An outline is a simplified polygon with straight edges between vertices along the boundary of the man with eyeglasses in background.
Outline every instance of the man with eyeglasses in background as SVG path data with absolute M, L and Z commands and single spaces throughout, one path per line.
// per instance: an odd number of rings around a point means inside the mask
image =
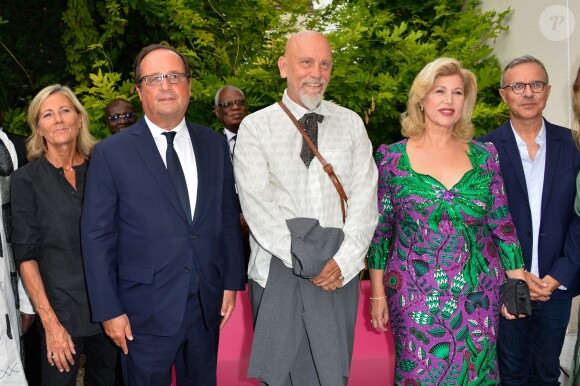
M 215 99 L 214 112 L 217 118 L 224 127 L 224 134 L 228 142 L 230 153 L 233 160 L 233 156 L 235 149 L 235 145 L 239 127 L 242 121 L 248 113 L 248 110 L 243 92 L 238 88 L 232 85 L 225 85 L 216 92 Z M 250 252 L 249 233 L 249 228 L 241 211 L 240 213 L 240 221 L 243 237 L 244 256 L 246 271 L 249 263 Z
M 110 131 L 113 135 L 134 124 L 137 120 L 134 110 L 133 105 L 129 102 L 121 98 L 117 98 L 110 102 L 105 109 L 105 122 Z
M 81 227 L 84 264 L 93 320 L 102 322 L 105 331 L 122 350 L 122 365 L 126 386 L 168 386 L 171 382 L 171 368 L 175 362 L 178 385 L 215 386 L 219 330 L 225 325 L 234 309 L 236 291 L 244 289 L 242 242 L 239 220 L 239 205 L 236 197 L 231 159 L 225 138 L 211 129 L 186 121 L 185 116 L 191 93 L 190 69 L 186 58 L 171 47 L 160 45 L 146 46 L 138 55 L 134 64 L 135 82 L 145 115 L 136 124 L 96 145 L 93 151 L 87 178 Z
M 575 182 L 580 166 L 580 155 L 573 142 L 570 130 L 550 123 L 543 118 L 542 114 L 551 90 L 546 69 L 540 61 L 532 56 L 526 55 L 513 60 L 504 69 L 499 92 L 510 111 L 510 121 L 478 139 L 485 142 L 493 142 L 499 154 L 501 169 L 509 202 L 509 210 L 513 219 L 524 256 L 527 282 L 532 300 L 532 316 L 514 320 L 500 319 L 498 339 L 498 360 L 502 386 L 521 385 L 559 385 L 560 368 L 559 359 L 569 319 L 572 299 L 578 292 L 578 267 L 580 258 L 578 234 L 579 220 L 574 212 Z

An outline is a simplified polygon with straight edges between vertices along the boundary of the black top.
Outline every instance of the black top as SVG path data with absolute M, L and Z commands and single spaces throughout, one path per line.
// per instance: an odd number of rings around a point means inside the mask
M 65 178 L 64 169 L 55 167 L 44 157 L 40 157 L 14 172 L 11 185 L 12 227 L 12 242 L 15 261 L 19 265 L 23 262 L 31 260 L 37 261 L 48 298 L 60 322 L 72 337 L 93 335 L 100 332 L 100 324 L 90 322 L 90 313 L 81 252 L 80 231 L 80 220 L 87 167 L 87 162 L 75 167 L 77 190 Z

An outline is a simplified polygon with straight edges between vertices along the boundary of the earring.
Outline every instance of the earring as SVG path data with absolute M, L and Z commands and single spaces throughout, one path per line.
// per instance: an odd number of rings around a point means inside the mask
M 419 105 L 419 109 L 422 113 L 424 110 L 424 106 L 423 105 Z

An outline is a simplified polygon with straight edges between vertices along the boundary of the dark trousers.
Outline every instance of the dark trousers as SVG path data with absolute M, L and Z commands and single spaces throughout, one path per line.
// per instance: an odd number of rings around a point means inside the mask
M 205 324 L 198 294 L 189 295 L 183 321 L 177 333 L 171 336 L 161 336 L 133 333 L 134 340 L 128 342 L 129 355 L 121 355 L 125 386 L 167 386 L 171 384 L 171 369 L 174 362 L 176 367 L 177 381 L 178 386 L 216 386 L 217 355 L 219 339 L 219 328 L 208 330 Z
M 498 360 L 502 386 L 522 385 L 531 386 L 542 386 L 559 385 L 560 368 L 559 357 L 561 352 L 570 315 L 572 299 L 553 299 L 546 302 L 532 301 L 532 316 L 511 321 L 500 317 L 498 337 Z
M 42 366 L 42 372 L 43 386 L 76 386 L 76 379 L 80 362 L 80 354 L 83 353 L 86 357 L 84 384 L 86 386 L 112 386 L 114 383 L 115 365 L 117 357 L 117 350 L 113 343 L 103 334 L 99 334 L 83 337 L 72 337 L 76 353 L 73 357 L 74 361 L 74 365 L 69 364 L 70 368 L 69 372 L 64 371 L 61 373 L 56 366 L 51 366 L 46 357 L 46 340 L 44 330 L 40 329 L 41 341 L 41 351 L 43 356 L 41 360 Z
M 41 375 L 41 362 L 42 358 L 41 353 L 41 348 L 38 317 L 36 317 L 26 334 L 21 337 L 21 345 L 23 346 L 24 354 L 24 365 L 26 378 L 29 386 L 42 386 Z M 45 352 L 44 359 L 46 356 L 46 350 Z

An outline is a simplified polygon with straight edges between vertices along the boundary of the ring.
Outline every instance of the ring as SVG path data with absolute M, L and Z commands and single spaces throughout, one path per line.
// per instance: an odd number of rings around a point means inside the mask
M 52 353 L 51 358 L 54 359 L 55 357 L 54 353 L 53 355 Z

